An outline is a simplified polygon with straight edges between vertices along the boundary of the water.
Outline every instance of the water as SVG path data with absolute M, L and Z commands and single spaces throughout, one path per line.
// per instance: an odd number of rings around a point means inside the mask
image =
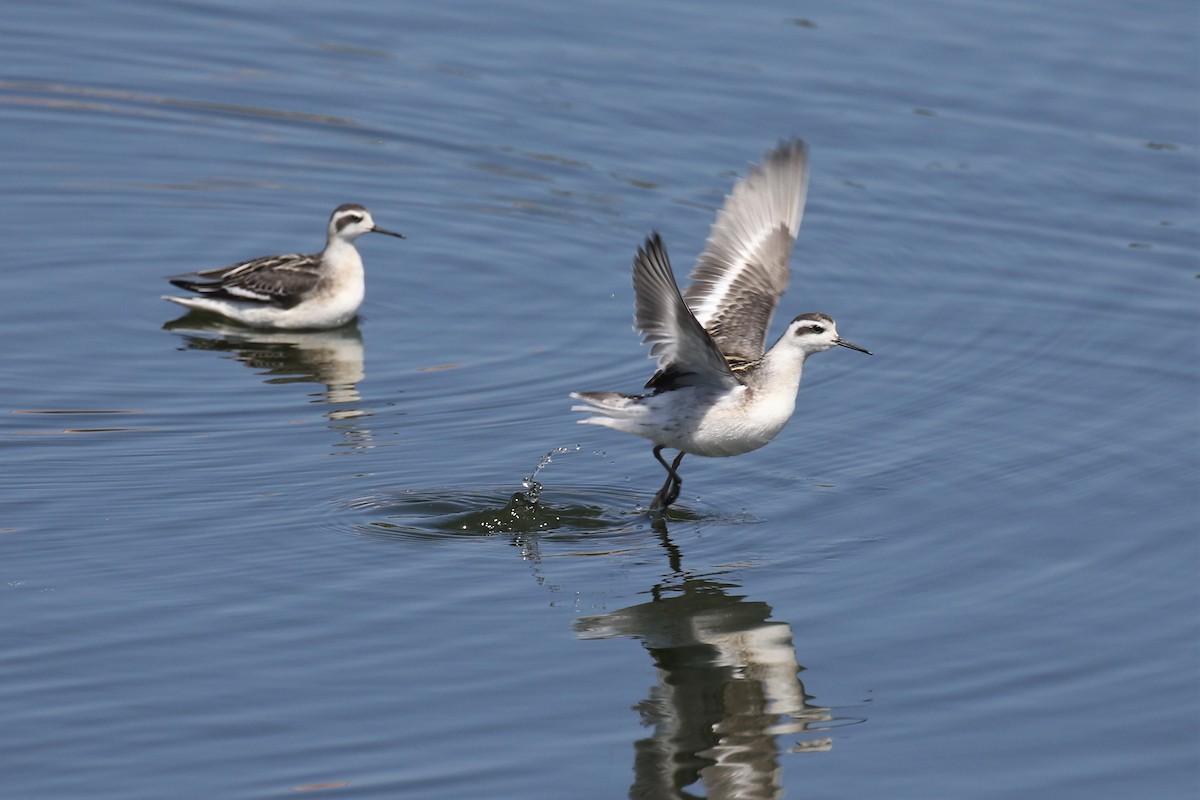
M 4 488 L 0 516 L 0 746 L 5 795 L 17 798 L 358 797 L 1193 797 L 1197 787 L 1197 325 L 1197 15 L 1193 4 L 1041 3 L 627 3 L 399 5 L 369 1 L 334 11 L 320 4 L 11 3 L 0 36 L 0 177 L 7 256 L 0 302 Z M 768 448 L 734 459 L 685 458 L 680 506 L 661 524 L 643 511 L 663 478 L 646 442 L 574 423 L 570 389 L 638 389 L 652 367 L 630 327 L 629 258 L 651 229 L 661 230 L 680 274 L 688 269 L 735 174 L 791 134 L 809 141 L 814 175 L 781 318 L 822 310 L 875 358 L 835 351 L 810 361 L 794 421 Z M 408 240 L 361 239 L 369 293 L 358 325 L 327 333 L 256 333 L 175 314 L 161 276 L 274 252 L 318 249 L 330 210 L 357 201 Z

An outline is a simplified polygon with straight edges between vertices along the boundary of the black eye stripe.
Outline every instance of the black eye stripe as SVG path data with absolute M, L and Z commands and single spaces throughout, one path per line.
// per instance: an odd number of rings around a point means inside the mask
M 348 225 L 354 223 L 358 223 L 362 221 L 363 217 L 360 215 L 354 214 L 356 215 L 346 215 L 338 219 L 336 226 L 339 231 L 343 229 Z

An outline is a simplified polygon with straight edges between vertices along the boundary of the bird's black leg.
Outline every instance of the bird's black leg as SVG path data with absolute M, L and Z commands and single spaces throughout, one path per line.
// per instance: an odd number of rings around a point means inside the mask
M 666 461 L 662 458 L 661 453 L 663 446 L 659 445 L 654 447 L 653 454 L 656 459 L 667 471 L 667 478 L 663 485 L 656 494 L 651 506 L 653 510 L 664 508 L 663 501 L 673 482 L 673 475 L 670 467 Z
M 685 454 L 681 450 L 670 465 L 661 457 L 662 445 L 657 445 L 653 451 L 653 455 L 666 470 L 668 474 L 665 482 L 656 495 L 651 506 L 651 510 L 664 510 L 677 499 L 681 491 L 682 479 L 678 476 L 677 469 Z
M 677 469 L 685 453 L 680 451 L 671 465 L 671 472 L 674 476 L 674 484 L 664 504 L 664 508 L 675 502 L 681 492 L 682 480 L 678 473 Z

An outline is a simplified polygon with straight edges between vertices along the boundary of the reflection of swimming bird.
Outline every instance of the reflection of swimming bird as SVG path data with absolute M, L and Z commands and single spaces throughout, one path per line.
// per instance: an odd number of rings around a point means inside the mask
M 793 413 L 805 358 L 836 346 L 870 352 L 839 337 L 834 320 L 823 314 L 804 314 L 794 318 L 778 341 L 766 351 L 765 338 L 771 317 L 790 280 L 789 258 L 802 215 L 807 187 L 806 147 L 801 140 L 782 143 L 732 189 L 716 219 L 685 294 L 680 294 L 663 243 L 656 232 L 640 249 L 634 261 L 635 322 L 659 367 L 646 386 L 652 394 L 628 395 L 615 392 L 578 392 L 571 395 L 587 404 L 572 409 L 595 414 L 579 422 L 606 426 L 654 441 L 653 455 L 668 470 L 666 479 L 651 508 L 664 509 L 678 498 L 682 482 L 676 471 L 685 453 L 717 457 L 738 455 L 764 446 L 782 429 Z M 680 451 L 670 466 L 660 455 L 664 447 Z
M 194 309 L 215 313 L 256 328 L 313 329 L 338 327 L 353 318 L 363 300 L 365 286 L 362 260 L 353 242 L 362 234 L 372 232 L 403 238 L 400 234 L 377 227 L 367 209 L 358 204 L 343 204 L 330 216 L 326 247 L 318 254 L 289 254 L 263 257 L 227 266 L 173 277 L 169 279 L 173 285 L 197 293 L 198 297 L 163 296 L 167 300 Z
M 163 327 L 180 335 L 187 349 L 230 353 L 235 360 L 258 372 L 267 384 L 318 383 L 326 386 L 318 401 L 333 404 L 358 403 L 362 399 L 356 385 L 364 379 L 364 348 L 362 335 L 357 325 L 345 325 L 333 330 L 301 331 L 252 330 L 219 319 L 198 321 L 188 315 Z M 355 411 L 353 415 L 358 416 L 365 412 Z
M 164 329 L 179 335 L 183 349 L 223 354 L 256 372 L 266 385 L 297 385 L 312 403 L 327 406 L 321 413 L 332 424 L 328 427 L 340 437 L 331 453 L 363 453 L 374 446 L 374 434 L 365 422 L 373 413 L 357 388 L 364 377 L 364 343 L 358 325 L 352 323 L 328 330 L 252 330 L 225 319 L 189 314 L 164 325 Z M 304 387 L 316 383 L 324 386 L 316 392 Z

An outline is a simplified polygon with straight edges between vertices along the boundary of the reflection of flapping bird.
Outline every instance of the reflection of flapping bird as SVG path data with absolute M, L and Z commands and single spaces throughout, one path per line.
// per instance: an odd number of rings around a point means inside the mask
M 654 441 L 653 455 L 667 469 L 667 478 L 651 507 L 663 510 L 678 497 L 682 484 L 677 469 L 685 453 L 717 457 L 738 455 L 765 446 L 782 429 L 793 413 L 805 358 L 836 346 L 869 352 L 839 337 L 833 318 L 815 312 L 795 317 L 771 349 L 765 349 L 765 339 L 773 312 L 790 279 L 789 259 L 802 215 L 807 188 L 807 157 L 804 142 L 796 140 L 781 144 L 732 189 L 716 219 L 685 293 L 680 293 L 662 241 L 656 232 L 640 249 L 634 261 L 635 322 L 659 367 L 646 386 L 652 394 L 630 395 L 614 392 L 578 392 L 571 395 L 587 404 L 572 409 L 595 414 L 579 422 L 606 426 Z M 664 447 L 680 451 L 670 466 L 660 455 Z
M 372 232 L 403 238 L 401 234 L 377 227 L 367 209 L 358 204 L 343 204 L 330 217 L 325 249 L 318 254 L 289 254 L 263 257 L 227 266 L 173 277 L 169 279 L 173 285 L 197 293 L 197 297 L 163 296 L 167 300 L 193 309 L 215 313 L 255 328 L 320 329 L 338 327 L 354 317 L 364 298 L 365 284 L 362 260 L 353 242 L 361 235 Z
M 832 719 L 827 708 L 810 705 L 801 681 L 789 624 L 770 620 L 770 606 L 727 595 L 721 583 L 691 578 L 676 588 L 677 594 L 602 615 L 580 618 L 575 627 L 583 638 L 633 637 L 639 639 L 655 661 L 660 682 L 637 708 L 645 726 L 653 726 L 653 735 L 636 743 L 635 779 L 630 798 L 683 798 L 685 788 L 702 780 L 708 798 L 774 798 L 782 796 L 780 763 L 776 736 L 803 733 Z M 806 752 L 830 749 L 829 738 L 803 740 L 797 749 Z
M 355 324 L 325 331 L 251 331 L 219 321 L 195 322 L 190 315 L 163 327 L 181 335 L 188 349 L 230 353 L 240 363 L 267 376 L 266 382 L 279 384 L 302 383 L 319 383 L 326 387 L 318 402 L 341 405 L 360 402 L 361 398 L 356 385 L 364 379 L 364 347 L 361 333 Z M 367 410 L 351 407 L 330 411 L 330 419 L 343 419 L 367 415 Z

